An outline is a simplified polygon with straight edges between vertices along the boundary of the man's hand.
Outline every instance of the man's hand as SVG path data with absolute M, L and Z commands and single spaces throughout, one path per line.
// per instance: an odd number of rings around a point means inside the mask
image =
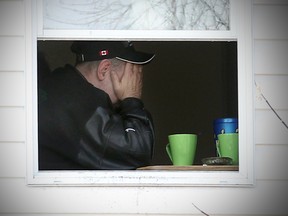
M 125 63 L 125 67 L 124 72 L 122 77 L 121 78 L 117 72 L 118 71 L 111 71 L 111 76 L 112 82 L 114 89 L 114 91 L 119 100 L 123 100 L 128 97 L 132 97 L 139 98 L 140 100 L 141 96 L 143 83 L 142 82 L 143 77 L 142 70 L 142 66 L 140 65 L 133 64 L 129 63 Z

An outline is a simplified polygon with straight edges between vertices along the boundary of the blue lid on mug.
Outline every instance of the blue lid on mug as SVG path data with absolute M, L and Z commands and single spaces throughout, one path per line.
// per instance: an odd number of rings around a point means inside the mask
M 214 120 L 214 124 L 221 123 L 238 123 L 238 118 L 219 118 Z

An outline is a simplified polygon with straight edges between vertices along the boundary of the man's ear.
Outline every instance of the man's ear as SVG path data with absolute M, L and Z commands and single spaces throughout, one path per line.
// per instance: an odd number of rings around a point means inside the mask
M 97 72 L 98 79 L 101 81 L 105 79 L 105 78 L 108 73 L 106 73 L 110 70 L 111 62 L 111 61 L 107 59 L 103 59 L 105 60 L 102 60 L 99 64 Z

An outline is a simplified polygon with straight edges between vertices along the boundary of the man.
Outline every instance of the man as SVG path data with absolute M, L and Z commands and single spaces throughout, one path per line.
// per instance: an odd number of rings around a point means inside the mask
M 139 167 L 149 165 L 152 157 L 154 141 L 154 133 L 151 116 L 145 108 L 141 100 L 142 82 L 142 71 L 143 65 L 149 63 L 155 55 L 136 51 L 131 42 L 78 41 L 72 44 L 71 49 L 76 55 L 77 59 L 76 67 L 69 65 L 56 69 L 40 88 L 39 99 L 39 170 L 45 170 L 122 169 L 135 169 Z

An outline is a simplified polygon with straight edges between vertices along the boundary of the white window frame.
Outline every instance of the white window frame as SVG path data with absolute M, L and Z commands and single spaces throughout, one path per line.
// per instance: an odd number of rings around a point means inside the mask
M 26 57 L 26 86 L 27 140 L 27 184 L 33 186 L 57 186 L 61 185 L 78 186 L 185 186 L 254 186 L 254 113 L 253 94 L 252 51 L 252 47 L 251 12 L 252 2 L 248 0 L 241 1 L 231 0 L 230 30 L 226 31 L 141 31 L 126 31 L 108 30 L 104 31 L 92 30 L 43 30 L 42 14 L 41 9 L 41 1 L 35 1 L 31 0 L 26 9 L 26 13 L 29 14 L 26 25 L 31 27 L 32 31 L 26 30 Z M 37 100 L 37 39 L 54 40 L 86 40 L 90 39 L 97 40 L 135 40 L 196 41 L 237 41 L 238 57 L 238 91 L 239 135 L 239 171 L 165 171 L 145 170 L 123 171 L 39 171 L 38 168 L 38 139 Z

